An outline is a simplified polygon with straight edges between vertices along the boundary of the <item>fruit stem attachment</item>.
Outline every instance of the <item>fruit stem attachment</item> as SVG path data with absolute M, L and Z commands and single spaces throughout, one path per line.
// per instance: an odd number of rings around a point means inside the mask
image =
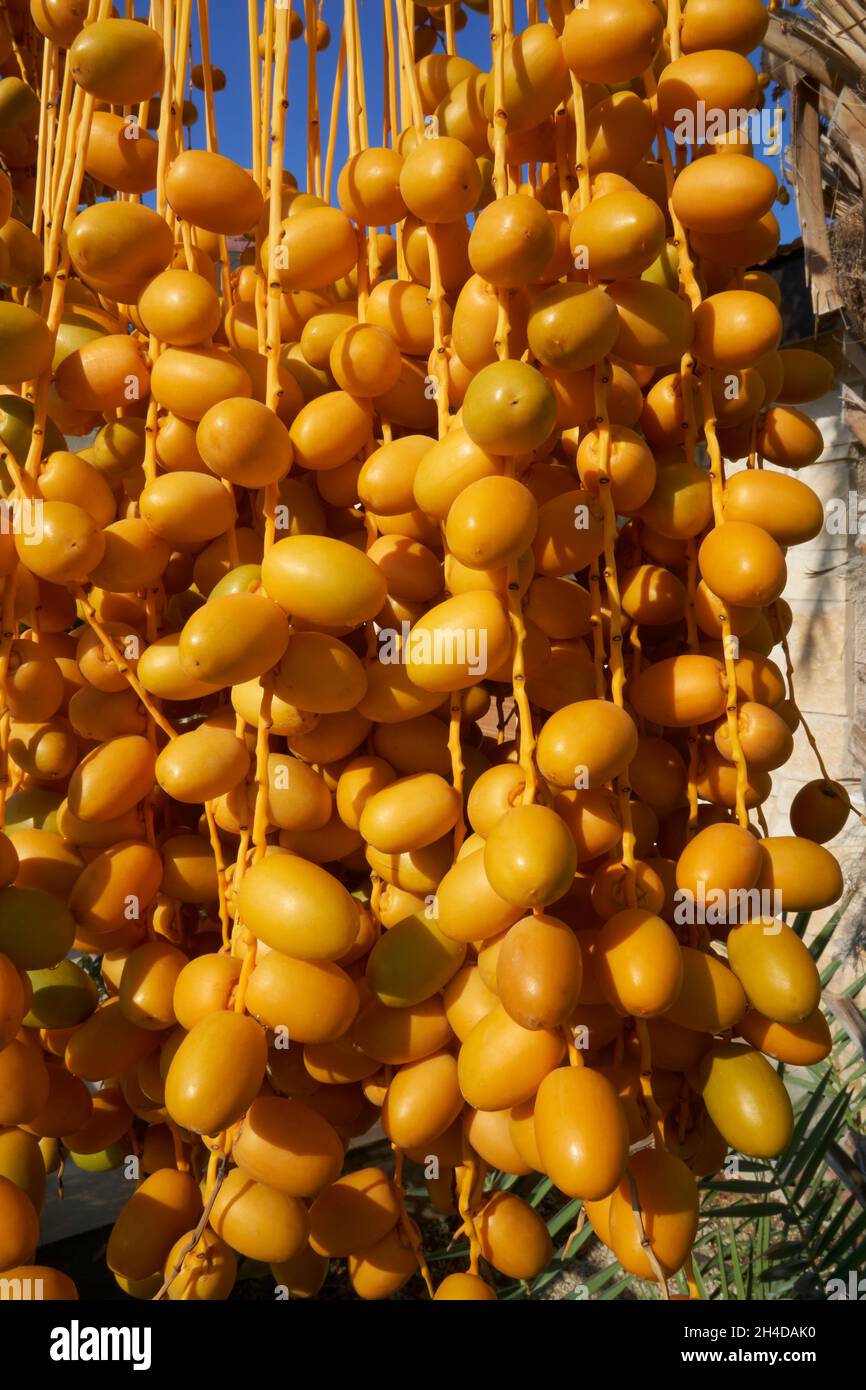
M 215 1180 L 210 1184 L 207 1198 L 201 1216 L 193 1233 L 179 1252 L 173 1267 L 151 1301 L 161 1301 L 165 1298 L 170 1287 L 177 1275 L 181 1273 L 186 1256 L 195 1249 L 207 1225 L 215 1202 L 228 1170 L 228 1158 L 224 1153 L 217 1156 L 211 1154 L 211 1162 L 216 1156 L 216 1167 Z M 211 1163 L 209 1163 L 208 1180 L 211 1175 Z
M 173 739 L 177 736 L 177 732 L 161 713 L 156 702 L 152 699 L 119 651 L 113 640 L 101 624 L 86 592 L 81 585 L 76 584 L 70 586 L 75 597 L 80 605 L 89 627 L 93 630 L 118 670 L 128 682 L 151 717 L 169 738 Z
M 627 1168 L 625 1175 L 629 1186 L 633 1216 L 640 1246 L 644 1251 L 660 1288 L 662 1299 L 668 1301 L 670 1296 L 665 1278 L 646 1231 L 636 1183 L 630 1168 Z
M 401 1228 L 414 1255 L 429 1297 L 433 1300 L 434 1294 L 432 1280 L 417 1227 L 410 1219 L 406 1206 L 403 1182 L 404 1153 L 392 1140 L 391 1146 L 394 1157 L 394 1173 L 393 1182 L 398 1194 Z

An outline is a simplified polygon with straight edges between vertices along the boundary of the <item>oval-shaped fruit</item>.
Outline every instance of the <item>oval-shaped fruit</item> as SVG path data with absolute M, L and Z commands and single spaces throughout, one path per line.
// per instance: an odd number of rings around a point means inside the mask
M 725 519 L 724 524 L 714 528 L 700 545 L 699 558 L 701 572 L 710 589 L 724 602 L 740 607 L 762 607 L 772 602 L 781 594 L 787 579 L 785 559 L 779 544 L 767 530 L 751 522 Z
M 624 1109 L 610 1081 L 599 1072 L 586 1067 L 562 1067 L 552 1071 L 541 1081 L 535 1101 L 534 1129 L 544 1170 L 560 1190 L 569 1197 L 597 1200 L 612 1192 L 622 1177 L 628 1157 L 628 1129 Z
M 547 367 L 559 371 L 580 371 L 601 361 L 614 348 L 620 329 L 620 322 L 615 305 L 604 291 L 597 287 L 569 283 L 552 286 L 533 300 L 527 324 L 528 341 L 534 356 Z
M 795 1024 L 783 1024 L 766 1017 L 755 1009 L 749 1009 L 737 1026 L 738 1033 L 757 1050 L 789 1065 L 802 1066 L 814 1065 L 828 1056 L 832 1048 L 832 1037 L 829 1025 L 819 1007 L 809 1018 Z
M 54 968 L 28 971 L 32 990 L 32 1000 L 24 1022 L 27 1027 L 66 1028 L 76 1026 L 95 1010 L 98 1000 L 98 989 L 92 977 L 76 962 L 67 959 L 59 962 Z
M 313 1197 L 338 1176 L 343 1160 L 343 1146 L 333 1126 L 322 1116 L 299 1100 L 274 1096 L 260 1096 L 251 1105 L 240 1126 L 233 1147 L 233 1158 L 247 1176 L 294 1197 Z
M 684 169 L 676 178 L 672 195 L 672 209 L 684 226 L 690 230 L 715 234 L 735 232 L 769 212 L 776 198 L 778 187 L 776 178 L 769 166 L 748 155 L 730 152 L 720 164 L 711 159 L 698 159 Z
M 780 715 L 766 706 L 752 701 L 747 701 L 739 706 L 737 718 L 741 747 L 751 772 L 771 771 L 787 762 L 793 750 L 793 735 Z M 730 734 L 726 723 L 719 725 L 714 736 L 715 747 L 728 761 L 733 761 Z
M 437 926 L 451 940 L 467 942 L 486 940 L 505 930 L 520 918 L 522 909 L 503 898 L 494 890 L 487 875 L 483 850 L 476 850 L 459 857 L 441 878 L 436 889 Z
M 260 676 L 278 662 L 288 645 L 289 629 L 285 614 L 278 605 L 262 593 L 238 592 L 213 599 L 194 612 L 184 625 L 178 643 L 179 664 L 188 677 L 215 687 L 242 683 Z
M 163 47 L 160 33 L 155 29 L 129 19 L 109 18 L 91 22 L 77 34 L 69 50 L 72 75 L 79 86 L 100 100 L 108 103 L 136 105 L 149 99 L 158 92 L 163 79 Z
M 240 1118 L 259 1091 L 264 1076 L 267 1057 L 267 1045 L 264 1030 L 249 1016 L 227 1011 L 210 1013 L 196 1023 L 180 1044 L 171 1061 L 165 1084 L 166 1107 L 176 1123 L 197 1133 L 215 1135 Z
M 53 345 L 46 321 L 38 314 L 22 305 L 6 301 L 0 307 L 0 384 L 9 385 L 40 376 L 51 364 Z
M 230 1247 L 248 1258 L 268 1263 L 289 1259 L 305 1245 L 309 1228 L 306 1209 L 300 1199 L 249 1177 L 240 1167 L 229 1172 L 216 1196 L 209 1219 L 213 1229 Z
M 235 523 L 236 513 L 233 498 L 219 480 L 206 474 L 186 471 L 175 471 L 163 475 L 143 489 L 139 501 L 141 514 L 155 533 L 173 545 L 200 545 L 221 535 Z
M 64 1055 L 65 1065 L 70 1072 L 86 1081 L 105 1081 L 109 1076 L 123 1075 L 159 1047 L 161 1039 L 157 1031 L 140 1028 L 128 1020 L 116 998 L 109 999 L 69 1034 Z
M 713 514 L 710 481 L 705 471 L 693 463 L 679 459 L 675 453 L 670 461 L 657 468 L 653 492 L 641 509 L 640 515 L 647 526 L 664 537 L 676 540 L 687 540 L 701 533 L 711 522 Z M 666 557 L 662 554 L 653 557 L 663 561 Z
M 145 1179 L 128 1200 L 118 1216 L 109 1238 L 107 1256 L 109 1268 L 129 1279 L 144 1279 L 162 1268 L 169 1251 L 183 1233 L 195 1228 L 202 1206 L 199 1186 L 192 1174 L 162 1168 Z
M 344 1176 L 321 1191 L 310 1209 L 310 1246 L 320 1254 L 336 1257 L 345 1257 L 367 1249 L 385 1237 L 400 1218 L 399 1196 L 390 1180 L 380 1168 L 362 1168 Z
M 139 946 L 128 956 L 122 972 L 118 994 L 122 1010 L 129 1021 L 145 1029 L 164 1029 L 176 1022 L 173 1007 L 174 986 L 181 971 L 187 963 L 187 956 L 165 940 L 154 940 Z
M 23 565 L 40 579 L 56 584 L 80 582 L 91 576 L 102 560 L 106 547 L 105 537 L 89 513 L 82 507 L 67 501 L 44 501 L 41 505 L 41 527 L 36 535 L 20 530 L 15 537 L 15 545 Z
M 189 733 L 181 734 L 167 745 L 156 760 L 156 779 L 163 790 L 175 800 L 195 804 L 226 794 L 244 780 L 250 765 L 250 756 L 245 744 L 229 729 L 201 724 Z
M 580 995 L 582 976 L 582 959 L 580 946 L 574 932 L 555 916 L 537 914 L 523 919 L 508 929 L 498 953 L 496 968 L 496 989 L 503 1007 L 512 1019 L 526 1029 L 555 1028 L 563 1024 L 573 1011 Z
M 777 1073 L 760 1053 L 743 1044 L 716 1042 L 696 1070 L 695 1079 L 711 1118 L 732 1149 L 756 1158 L 775 1158 L 787 1148 L 793 1131 L 793 1114 L 790 1098 Z
M 363 1008 L 351 1030 L 351 1036 L 355 1043 L 374 1059 L 384 1065 L 401 1065 L 427 1055 L 447 1045 L 454 1038 L 440 997 L 434 995 L 418 1004 L 402 1009 L 391 1008 L 375 1000 Z
M 457 1062 L 451 1052 L 442 1051 L 405 1066 L 396 1072 L 388 1087 L 381 1113 L 383 1128 L 392 1142 L 402 1149 L 417 1148 L 431 1143 L 442 1134 L 463 1109 L 464 1099 L 458 1084 Z
M 533 1095 L 544 1077 L 560 1063 L 565 1046 L 561 1033 L 551 1029 L 528 1030 L 520 1027 L 500 1005 L 476 1024 L 462 1045 L 458 1059 L 458 1072 L 461 1092 L 468 1103 L 478 1110 L 500 1110 L 517 1104 Z
M 487 590 L 474 590 L 448 599 L 432 608 L 411 628 L 400 656 L 405 663 L 410 681 L 424 690 L 445 694 L 451 691 L 467 689 L 501 666 L 510 656 L 512 645 L 512 632 L 505 609 L 499 596 Z
M 164 699 L 193 700 L 213 692 L 218 686 L 188 676 L 181 666 L 179 655 L 179 633 L 173 632 L 160 637 L 143 650 L 137 670 L 138 678 L 146 690 Z
M 760 44 L 768 24 L 768 14 L 761 0 L 729 0 L 722 11 L 712 0 L 693 0 L 692 7 L 684 21 L 681 35 L 683 52 L 688 54 L 708 49 L 728 49 L 746 56 Z
M 643 564 L 623 574 L 621 580 L 621 600 L 623 611 L 636 622 L 651 625 L 664 625 L 678 621 L 685 613 L 687 597 L 685 587 L 680 579 L 671 571 L 661 566 Z
M 361 1298 L 367 1300 L 378 1300 L 388 1298 L 404 1285 L 417 1270 L 417 1260 L 410 1241 L 402 1226 L 397 1226 L 368 1250 L 349 1256 L 347 1263 L 350 1282 L 355 1293 Z M 417 1233 L 417 1228 L 412 1222 L 412 1229 Z
M 520 1176 L 532 1171 L 534 1166 L 524 1158 L 516 1146 L 511 1132 L 510 1123 L 512 1115 L 527 1108 L 531 1111 L 533 1102 L 529 1101 L 517 1108 L 500 1111 L 469 1111 L 464 1114 L 463 1127 L 466 1136 L 475 1151 L 484 1162 L 492 1167 Z
M 269 550 L 262 567 L 263 584 L 271 598 L 296 620 L 327 627 L 344 626 L 353 627 L 375 616 L 381 607 L 386 595 L 386 578 L 375 564 L 353 546 L 329 537 L 297 535 L 280 540 Z
M 480 448 L 493 455 L 510 455 L 527 452 L 539 446 L 548 438 L 556 422 L 556 402 L 550 385 L 537 369 L 521 361 L 506 360 L 486 366 L 474 376 L 464 399 L 462 417 L 467 434 Z
M 75 935 L 75 922 L 65 903 L 53 894 L 36 889 L 11 886 L 0 890 L 0 950 L 18 970 L 40 970 L 52 968 L 64 959 L 72 945 Z
M 481 172 L 473 155 L 461 141 L 445 135 L 433 140 L 422 140 L 406 157 L 400 172 L 399 187 L 402 197 L 410 212 L 426 223 L 448 223 L 465 217 L 476 205 L 481 189 Z
M 602 786 L 623 773 L 637 750 L 637 731 L 631 716 L 610 702 L 593 699 L 570 704 L 552 714 L 543 726 L 536 749 L 539 768 L 546 779 L 558 788 L 593 788 Z
M 460 808 L 458 792 L 435 773 L 419 773 L 393 782 L 367 799 L 360 817 L 359 829 L 364 839 L 381 852 L 393 854 L 422 848 L 441 838 L 456 824 Z
M 635 78 L 652 65 L 653 59 L 662 39 L 663 22 L 657 7 L 648 0 L 593 0 L 592 4 L 580 7 L 568 16 L 563 32 L 563 50 L 568 67 L 584 82 L 619 84 Z
M 454 1033 L 461 1041 L 465 1041 L 475 1024 L 495 1007 L 499 1001 L 496 994 L 486 985 L 477 966 L 464 965 L 442 992 L 446 1018 Z
M 808 415 L 789 406 L 780 405 L 772 407 L 762 415 L 755 444 L 764 458 L 782 467 L 796 469 L 810 465 L 819 459 L 824 450 L 824 440 L 821 431 Z
M 221 345 L 209 347 L 166 347 L 154 363 L 151 379 L 152 395 L 166 411 L 189 422 L 199 422 L 215 404 L 232 397 L 248 397 L 252 395 L 252 379 L 240 361 Z
M 783 384 L 778 396 L 779 401 L 788 404 L 800 404 L 818 400 L 832 389 L 834 378 L 833 364 L 820 353 L 804 348 L 784 348 L 779 353 L 783 368 Z
M 721 371 L 734 371 L 753 366 L 767 353 L 778 347 L 781 338 L 782 326 L 779 311 L 766 296 L 747 290 L 729 290 L 711 296 L 695 309 L 693 351 L 701 363 Z
M 836 836 L 844 826 L 850 813 L 850 800 L 843 786 L 828 779 L 819 779 L 802 785 L 791 802 L 790 814 L 791 828 L 797 836 L 822 844 Z
M 121 115 L 105 111 L 94 111 L 88 140 L 85 167 L 89 175 L 119 192 L 137 194 L 148 192 L 156 186 L 159 142 L 139 127 L 135 127 L 135 137 L 130 139 L 131 123 Z
M 238 397 L 217 403 L 208 410 L 199 423 L 196 433 L 196 444 L 200 454 L 212 472 L 234 484 L 250 488 L 258 488 L 277 481 L 287 473 L 292 465 L 293 451 L 287 428 L 280 418 L 259 401 L 243 397 Z
M 488 477 L 470 483 L 454 501 L 448 512 L 445 535 L 449 551 L 463 564 L 473 569 L 491 569 L 507 565 L 525 553 L 534 539 L 537 522 L 537 505 L 529 489 L 517 480 L 504 477 Z
M 70 778 L 68 793 L 69 810 L 84 821 L 108 821 L 132 809 L 154 786 L 155 753 L 149 741 L 141 736 L 133 735 L 110 740 L 88 753 Z
M 678 999 L 666 1012 L 665 1018 L 679 1026 L 693 1029 L 703 1033 L 720 1033 L 729 1031 L 740 1021 L 746 1009 L 746 997 L 732 961 L 730 969 L 712 954 L 682 945 L 683 983 Z
M 606 292 L 616 307 L 618 315 L 618 332 L 613 349 L 618 357 L 642 366 L 660 367 L 679 361 L 683 353 L 691 347 L 696 325 L 689 304 L 668 288 L 640 279 L 621 279 L 608 286 Z
M 514 288 L 532 283 L 541 276 L 553 254 L 555 247 L 554 225 L 548 213 L 540 203 L 525 193 L 515 193 L 496 200 L 483 210 L 477 219 L 469 240 L 468 253 L 472 269 L 488 283 L 504 288 Z
M 553 497 L 539 508 L 538 524 L 534 546 L 537 571 L 544 576 L 559 577 L 575 573 L 590 564 L 604 549 L 604 537 L 601 505 L 585 489 L 576 489 Z
M 271 1264 L 271 1271 L 277 1286 L 285 1289 L 291 1297 L 304 1298 L 315 1297 L 324 1283 L 328 1273 L 329 1265 L 327 1258 L 318 1254 L 307 1244 L 289 1260 Z
M 733 825 L 710 825 L 699 831 L 687 845 L 677 861 L 676 880 L 678 888 L 693 901 L 719 892 L 727 896 L 733 892 L 747 892 L 756 886 L 762 863 L 761 842 L 743 828 Z
M 702 102 L 705 109 L 724 113 L 753 109 L 758 89 L 757 72 L 745 56 L 720 48 L 709 48 L 690 53 L 667 65 L 661 76 L 658 95 L 659 113 L 668 130 L 676 130 L 686 114 L 695 118 Z
M 535 1278 L 546 1268 L 552 1256 L 552 1242 L 547 1226 L 534 1207 L 516 1194 L 508 1192 L 497 1192 L 489 1199 L 475 1219 L 480 1247 L 485 1259 L 502 1274 L 512 1278 L 530 1280 Z
M 570 248 L 575 256 L 582 255 L 585 268 L 591 271 L 594 278 L 601 281 L 624 279 L 642 274 L 661 254 L 665 245 L 665 224 L 662 212 L 654 201 L 641 192 L 624 190 L 596 197 L 573 218 L 570 230 Z
M 509 114 L 509 130 L 515 132 L 530 131 L 553 112 L 560 101 L 564 100 L 568 89 L 568 73 L 561 45 L 555 31 L 545 23 L 534 23 L 515 35 L 504 59 L 504 101 Z M 486 83 L 484 103 L 487 120 L 492 123 L 494 112 L 494 83 L 491 75 Z
M 638 714 L 654 723 L 670 727 L 687 727 L 717 719 L 725 710 L 727 697 L 723 664 L 714 658 L 692 654 L 665 658 L 650 665 L 629 683 L 629 697 Z
M 666 1012 L 676 1001 L 682 988 L 684 974 L 681 948 L 671 928 L 659 916 L 635 907 L 616 914 L 607 920 L 600 931 L 594 957 L 597 975 L 606 998 L 623 1014 L 648 1017 Z
M 526 805 L 512 808 L 490 829 L 484 849 L 484 863 L 487 877 L 494 891 L 507 901 L 521 908 L 543 907 L 563 896 L 570 886 L 576 869 L 576 850 L 574 840 L 564 822 L 551 808 L 538 805 Z
M 402 160 L 394 149 L 370 147 L 352 155 L 339 174 L 337 190 L 340 206 L 354 219 L 366 225 L 387 225 L 402 220 L 407 209 L 399 190 L 399 183 Z
M 376 998 L 389 1007 L 406 1008 L 430 998 L 445 986 L 462 966 L 466 953 L 466 944 L 446 937 L 439 929 L 435 919 L 419 914 L 414 914 L 398 922 L 382 935 L 369 954 L 366 971 L 366 984 Z
M 682 1266 L 690 1252 L 697 1231 L 699 1198 L 696 1179 L 684 1162 L 674 1154 L 662 1148 L 651 1148 L 635 1153 L 629 1161 L 629 1169 L 636 1188 L 646 1238 L 664 1277 L 669 1278 Z M 611 1244 L 615 1254 L 625 1268 L 640 1278 L 651 1279 L 657 1277 L 642 1241 L 635 1217 L 631 1184 L 624 1178 L 611 1199 L 609 1213 Z
M 728 954 L 731 968 L 739 979 L 752 1005 L 770 1019 L 783 1024 L 793 1024 L 801 1022 L 813 1014 L 819 1003 L 821 984 L 815 961 L 800 937 L 786 924 L 772 917 L 763 917 L 733 926 L 727 937 Z
M 760 843 L 762 855 L 757 887 L 779 895 L 773 908 L 774 912 L 813 911 L 830 906 L 841 897 L 844 887 L 842 872 L 839 863 L 832 854 L 821 845 L 799 836 L 765 837 Z
M 39 1236 L 39 1218 L 36 1210 L 27 1194 L 13 1182 L 4 1176 L 0 1176 L 0 1262 L 5 1270 L 11 1270 L 14 1266 L 27 1263 L 34 1258 Z
M 176 213 L 186 221 L 209 231 L 227 235 L 240 235 L 255 227 L 262 213 L 263 203 L 261 192 L 250 174 L 226 157 L 211 151 L 188 149 L 176 157 L 168 168 L 165 186 L 167 200 Z
M 152 210 L 141 204 L 129 202 L 105 202 L 95 204 L 77 215 L 69 229 L 68 244 L 72 264 L 77 273 L 98 291 L 135 303 L 148 281 L 168 267 L 173 251 L 173 238 L 167 223 Z
M 433 1301 L 496 1301 L 496 1294 L 489 1284 L 476 1275 L 455 1273 L 445 1277 L 437 1287 Z
M 189 1231 L 179 1238 L 169 1253 L 165 1263 L 165 1277 L 174 1276 L 165 1296 L 171 1301 L 221 1301 L 228 1298 L 235 1282 L 237 1267 L 235 1254 L 228 1245 L 209 1228 L 205 1228 L 197 1243 L 184 1255 L 183 1253 L 194 1237 L 194 1231 Z M 174 1273 L 178 1261 L 181 1266 L 178 1272 Z
M 332 1041 L 342 1036 L 351 1025 L 358 1011 L 359 999 L 355 984 L 345 971 L 331 961 L 309 961 L 287 956 L 276 950 L 270 950 L 258 960 L 250 976 L 246 999 L 247 1010 L 266 1027 L 274 1030 L 284 1026 L 293 1042 L 318 1043 Z
M 231 956 L 207 953 L 188 962 L 181 972 L 175 984 L 173 1003 L 175 1015 L 180 1025 L 188 1031 L 203 1017 L 209 1013 L 230 1008 L 233 1002 L 233 992 L 241 972 L 240 962 Z
M 283 253 L 276 259 L 278 276 L 284 290 L 314 290 L 348 273 L 356 263 L 357 245 L 354 228 L 344 213 L 336 208 L 316 206 L 307 208 L 286 219 L 282 225 L 277 251 Z M 269 248 L 267 240 L 262 247 L 263 258 L 268 255 Z
M 244 876 L 238 896 L 238 907 L 245 924 L 259 938 L 274 949 L 303 960 L 336 960 L 351 948 L 358 933 L 358 905 L 337 879 L 317 865 L 291 854 L 281 854 L 264 858 L 250 868 Z
M 370 438 L 372 429 L 372 411 L 368 401 L 341 391 L 333 391 L 319 396 L 305 404 L 292 421 L 289 432 L 296 462 L 300 466 L 315 472 L 327 472 L 348 463 L 361 451 Z

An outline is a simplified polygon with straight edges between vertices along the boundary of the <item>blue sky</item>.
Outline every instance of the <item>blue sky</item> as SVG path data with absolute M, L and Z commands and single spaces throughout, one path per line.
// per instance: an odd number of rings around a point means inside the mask
M 227 73 L 227 88 L 215 97 L 219 149 L 247 167 L 251 160 L 251 116 L 245 0 L 210 0 L 212 61 Z M 382 118 L 382 80 L 383 12 L 381 0 L 359 0 L 369 125 L 371 144 L 381 140 Z M 306 47 L 302 40 L 291 45 L 286 164 L 304 187 L 306 163 Z M 332 26 L 332 40 L 328 50 L 317 57 L 321 117 L 325 144 L 331 93 L 338 55 L 338 42 L 343 9 L 342 0 L 324 0 L 323 18 Z M 467 26 L 457 37 L 458 52 L 483 68 L 490 67 L 489 23 L 486 17 L 467 9 Z M 794 203 L 786 208 L 774 207 L 782 228 L 782 242 L 790 241 L 799 234 Z M 335 177 L 347 155 L 345 122 L 342 118 L 335 165 Z M 201 117 L 191 133 L 193 146 L 201 147 L 204 141 L 204 125 Z M 193 18 L 193 52 L 196 62 L 199 56 L 197 17 Z M 516 0 L 517 23 L 525 23 L 522 0 Z M 192 97 L 201 111 L 203 97 L 196 91 Z M 778 175 L 778 158 L 766 160 Z M 303 0 L 296 0 L 297 7 L 303 12 Z

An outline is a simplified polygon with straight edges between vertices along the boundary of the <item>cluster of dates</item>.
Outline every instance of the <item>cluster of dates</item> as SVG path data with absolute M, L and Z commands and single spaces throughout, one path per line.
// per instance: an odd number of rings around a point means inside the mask
M 495 1275 L 531 1280 L 552 1257 L 546 1224 L 516 1192 L 486 1190 L 487 1173 L 548 1174 L 634 1276 L 667 1279 L 686 1263 L 698 1224 L 698 1178 L 716 1171 L 728 1150 L 773 1157 L 790 1141 L 792 1106 L 773 1062 L 812 1064 L 831 1049 L 813 958 L 781 915 L 824 908 L 842 895 L 840 867 L 826 848 L 851 809 L 843 789 L 823 778 L 805 786 L 791 808 L 792 834 L 767 838 L 753 822 L 790 753 L 800 715 L 772 651 L 788 632 L 785 551 L 820 532 L 822 505 L 793 471 L 819 458 L 822 438 L 800 406 L 830 389 L 833 371 L 818 353 L 780 348 L 779 288 L 758 264 L 777 246 L 776 178 L 734 123 L 713 142 L 671 147 L 668 136 L 703 111 L 754 111 L 763 98 L 751 53 L 767 26 L 761 0 L 687 0 L 684 11 L 645 0 L 585 0 L 511 34 L 494 3 L 494 69 L 421 48 L 399 71 L 411 122 L 382 148 L 354 140 L 333 201 L 205 149 L 184 149 L 178 102 L 138 121 L 163 90 L 184 90 L 161 32 L 78 0 L 13 3 L 0 92 L 0 429 L 4 450 L 2 721 L 6 833 L 0 837 L 0 1263 L 6 1282 L 39 1276 L 45 1298 L 76 1296 L 65 1273 L 34 1264 L 46 1175 L 63 1159 L 96 1172 L 127 1164 L 136 1184 L 113 1229 L 106 1258 L 121 1287 L 137 1297 L 228 1298 L 240 1256 L 264 1262 L 291 1296 L 315 1296 L 333 1258 L 345 1258 L 358 1296 L 387 1298 L 426 1263 L 402 1190 L 403 1159 L 422 1164 L 435 1207 L 458 1215 L 471 1245 L 470 1271 L 441 1281 L 436 1299 L 495 1299 Z M 395 1151 L 395 1169 L 345 1169 L 345 1148 L 379 1122 Z M 285 72 L 286 10 L 269 2 L 258 57 L 266 77 Z M 351 121 L 357 138 L 358 17 L 347 4 Z M 427 1 L 418 36 L 450 32 L 443 7 Z M 404 61 L 413 41 L 400 0 L 396 25 Z M 226 237 L 247 238 L 239 265 L 228 260 Z M 208 103 L 222 82 L 197 69 Z M 724 482 L 724 459 L 751 464 Z

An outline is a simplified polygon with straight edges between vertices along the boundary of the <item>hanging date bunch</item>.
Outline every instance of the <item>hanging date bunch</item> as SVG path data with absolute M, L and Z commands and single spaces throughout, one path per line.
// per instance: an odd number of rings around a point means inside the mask
M 821 503 L 795 471 L 819 458 L 823 440 L 801 406 L 829 390 L 833 372 L 817 352 L 781 349 L 780 290 L 760 266 L 777 248 L 776 180 L 738 119 L 763 101 L 752 54 L 768 23 L 762 0 L 528 0 L 524 23 L 509 0 L 491 0 L 486 67 L 459 56 L 461 35 L 487 5 L 384 0 L 384 62 L 363 38 L 357 3 L 220 7 L 250 51 L 253 138 L 247 168 L 219 153 L 207 0 L 10 0 L 0 14 L 0 438 L 2 442 L 0 741 L 0 1268 L 6 1282 L 39 1276 L 46 1299 L 77 1296 L 67 1272 L 34 1264 L 47 1174 L 70 1162 L 94 1173 L 127 1165 L 131 1191 L 108 1240 L 107 1267 L 135 1298 L 227 1299 L 242 1258 L 261 1262 L 292 1297 L 314 1297 L 339 1259 L 361 1299 L 388 1298 L 419 1271 L 436 1300 L 495 1299 L 498 1275 L 531 1280 L 551 1259 L 548 1230 L 532 1205 L 488 1182 L 489 1172 L 547 1175 L 633 1276 L 661 1284 L 690 1265 L 701 1179 L 734 1153 L 772 1158 L 789 1144 L 793 1111 L 776 1064 L 810 1065 L 831 1049 L 815 963 L 785 917 L 836 903 L 843 877 L 828 848 L 852 808 L 822 764 L 790 805 L 790 833 L 768 837 L 762 811 L 800 723 L 787 651 L 786 553 L 822 529 Z M 469 1243 L 468 1269 L 433 1282 L 405 1186 L 408 1164 Z M 393 1154 L 384 1168 L 346 1164 L 347 1146 L 380 1124 Z M 306 170 L 284 168 L 288 111 L 308 128 Z M 332 91 L 318 77 L 327 47 L 339 54 Z M 386 119 L 372 131 L 367 98 L 376 84 Z

